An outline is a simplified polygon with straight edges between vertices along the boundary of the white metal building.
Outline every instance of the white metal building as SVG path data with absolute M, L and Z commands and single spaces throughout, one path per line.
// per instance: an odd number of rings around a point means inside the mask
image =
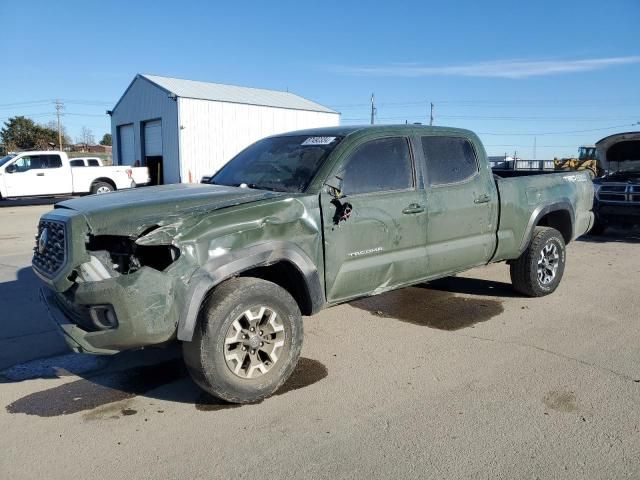
M 154 183 L 198 182 L 202 176 L 211 175 L 237 153 L 258 139 L 271 135 L 301 129 L 339 125 L 339 113 L 293 93 L 139 74 L 133 80 L 111 112 L 114 165 L 148 165 Z

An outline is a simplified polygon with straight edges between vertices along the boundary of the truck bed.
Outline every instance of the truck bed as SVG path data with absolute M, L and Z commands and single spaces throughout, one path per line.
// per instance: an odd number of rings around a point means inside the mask
M 586 232 L 591 227 L 592 218 L 589 214 L 593 204 L 594 192 L 590 175 L 585 172 L 550 172 L 546 175 L 516 176 L 512 178 L 494 177 L 500 198 L 500 223 L 497 234 L 498 238 L 498 247 L 493 260 L 497 261 L 512 258 L 514 251 L 521 252 L 525 249 L 528 235 L 535 224 L 535 219 L 556 206 L 563 206 L 572 216 L 573 231 L 563 233 L 567 242 Z

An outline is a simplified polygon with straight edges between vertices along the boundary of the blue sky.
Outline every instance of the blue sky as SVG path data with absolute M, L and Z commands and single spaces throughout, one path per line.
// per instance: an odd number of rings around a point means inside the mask
M 571 155 L 580 144 L 593 142 L 614 132 L 639 129 L 640 115 L 640 4 L 637 0 L 502 2 L 455 1 L 443 2 L 286 2 L 64 1 L 15 1 L 0 1 L 3 36 L 0 46 L 0 122 L 13 115 L 26 115 L 44 123 L 54 119 L 53 98 L 65 100 L 64 124 L 74 138 L 85 125 L 99 138 L 110 129 L 105 110 L 112 107 L 137 72 L 274 89 L 289 90 L 341 111 L 343 124 L 368 123 L 370 94 L 375 91 L 378 123 L 428 122 L 428 102 L 435 103 L 435 124 L 470 128 L 480 133 L 490 155 L 516 151 L 525 158 L 532 158 L 535 140 L 537 159 Z

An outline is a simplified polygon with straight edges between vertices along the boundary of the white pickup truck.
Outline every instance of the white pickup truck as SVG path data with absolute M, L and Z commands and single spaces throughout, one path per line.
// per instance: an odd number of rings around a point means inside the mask
M 65 152 L 57 151 L 28 151 L 0 158 L 0 198 L 24 197 L 29 196 L 49 196 L 71 194 L 99 194 L 144 185 L 150 182 L 149 173 L 147 167 L 109 166 L 93 166 L 89 163 L 80 168 L 73 164 Z

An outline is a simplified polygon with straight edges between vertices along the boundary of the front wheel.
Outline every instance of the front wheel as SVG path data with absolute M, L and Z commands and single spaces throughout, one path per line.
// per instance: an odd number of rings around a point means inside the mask
M 203 305 L 192 341 L 183 343 L 183 352 L 186 365 L 193 380 L 205 391 L 225 401 L 236 403 L 251 403 L 259 401 L 271 395 L 289 378 L 299 359 L 303 336 L 301 313 L 296 302 L 288 292 L 274 283 L 259 279 L 246 277 L 230 279 L 217 287 Z
M 510 274 L 513 287 L 522 294 L 533 297 L 538 297 L 550 294 L 558 287 L 563 275 L 566 260 L 565 241 L 558 230 L 548 227 L 535 227 L 532 239 L 529 245 L 519 258 L 510 264 Z

